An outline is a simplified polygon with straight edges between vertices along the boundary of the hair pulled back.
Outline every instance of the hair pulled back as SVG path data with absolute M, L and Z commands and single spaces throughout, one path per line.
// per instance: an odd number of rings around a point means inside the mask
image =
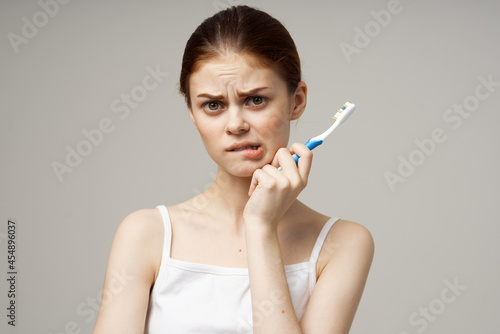
M 180 77 L 180 92 L 185 96 L 188 106 L 191 107 L 189 84 L 190 75 L 199 67 L 201 61 L 220 56 L 226 56 L 232 53 L 252 56 L 263 65 L 274 69 L 287 84 L 289 93 L 292 94 L 301 80 L 301 74 L 300 59 L 294 42 L 286 28 L 276 19 L 264 12 L 244 5 L 230 7 L 221 11 L 203 21 L 192 34 L 187 42 L 184 52 Z

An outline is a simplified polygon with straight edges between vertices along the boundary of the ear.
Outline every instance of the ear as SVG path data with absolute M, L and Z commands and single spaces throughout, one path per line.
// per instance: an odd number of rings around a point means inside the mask
M 293 97 L 292 105 L 293 107 L 291 116 L 291 120 L 294 120 L 300 118 L 305 109 L 307 101 L 307 86 L 304 81 L 300 81 L 297 86 L 296 90 Z

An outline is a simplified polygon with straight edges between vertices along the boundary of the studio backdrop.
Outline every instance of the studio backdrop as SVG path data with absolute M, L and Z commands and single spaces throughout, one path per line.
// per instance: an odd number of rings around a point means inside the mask
M 327 139 L 328 143 L 315 149 L 309 183 L 298 199 L 323 214 L 357 222 L 368 228 L 375 240 L 375 254 L 368 280 L 351 329 L 352 334 L 478 333 L 495 334 L 500 332 L 499 244 L 500 134 L 500 2 L 492 0 L 470 1 L 393 0 L 329 1 L 198 0 L 194 1 L 70 1 L 66 0 L 0 1 L 0 111 L 0 190 L 0 285 L 1 333 L 44 334 L 92 333 L 101 300 L 107 261 L 114 233 L 124 217 L 137 210 L 182 202 L 207 189 L 215 177 L 216 165 L 206 152 L 177 87 L 185 41 L 203 19 L 228 6 L 242 4 L 258 7 L 280 20 L 290 32 L 297 45 L 308 90 L 308 102 L 304 115 L 292 124 L 290 143 L 303 142 L 327 129 L 328 120 L 346 100 L 357 105 L 354 115 Z M 126 274 L 116 273 L 119 284 L 127 284 Z

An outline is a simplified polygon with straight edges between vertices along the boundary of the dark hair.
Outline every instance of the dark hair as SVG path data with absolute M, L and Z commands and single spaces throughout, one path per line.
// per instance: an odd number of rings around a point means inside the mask
M 254 8 L 243 5 L 241 6 L 234 6 L 219 12 L 203 21 L 192 34 L 187 42 L 184 52 L 180 77 L 180 91 L 186 98 L 189 108 L 191 105 L 189 87 L 190 75 L 197 70 L 200 61 L 219 56 L 227 55 L 233 52 L 238 54 L 254 56 L 261 64 L 275 69 L 285 82 L 291 95 L 301 80 L 300 59 L 294 42 L 286 28 L 276 19 L 264 12 Z

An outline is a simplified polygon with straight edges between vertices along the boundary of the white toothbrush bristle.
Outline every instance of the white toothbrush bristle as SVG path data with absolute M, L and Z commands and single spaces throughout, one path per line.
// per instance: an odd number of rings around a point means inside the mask
M 333 115 L 334 122 L 330 127 L 330 128 L 323 133 L 318 136 L 312 138 L 312 139 L 317 140 L 323 140 L 336 128 L 342 123 L 351 115 L 355 108 L 355 105 L 351 103 L 347 102 L 335 113 L 334 117 Z
M 338 110 L 334 116 L 332 117 L 336 120 L 335 121 L 340 117 L 342 112 L 340 111 L 342 110 Z

